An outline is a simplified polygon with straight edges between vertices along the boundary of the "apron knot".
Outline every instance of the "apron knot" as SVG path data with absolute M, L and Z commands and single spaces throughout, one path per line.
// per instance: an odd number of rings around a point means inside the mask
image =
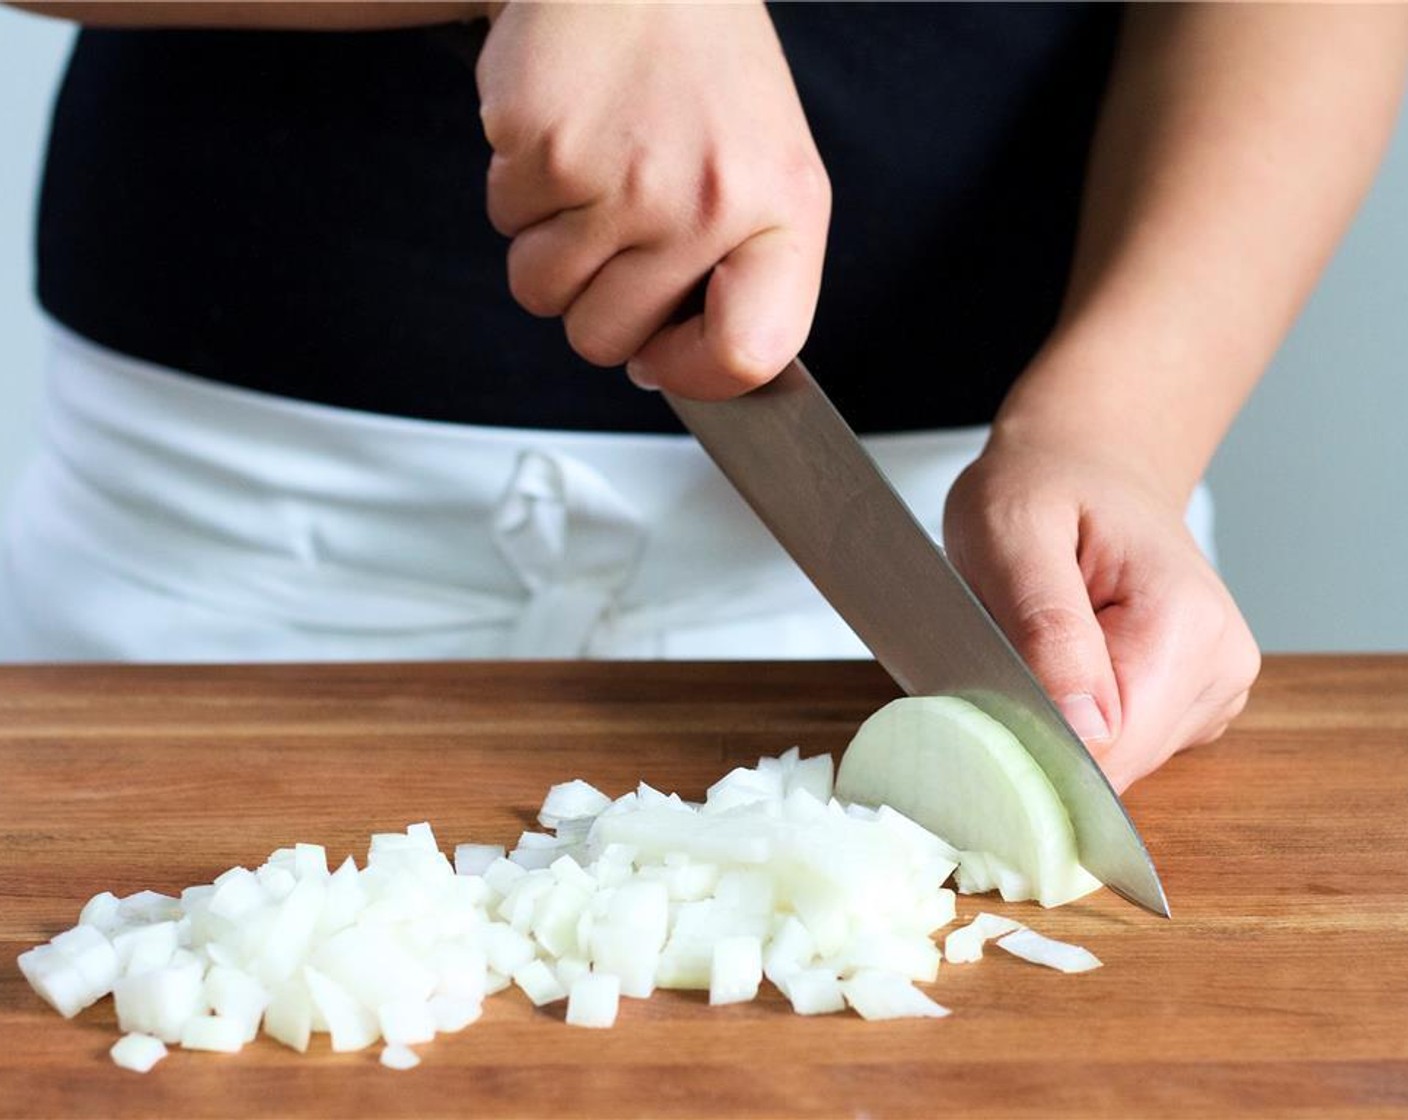
M 618 596 L 636 572 L 646 539 L 643 516 L 600 473 L 566 455 L 529 449 L 521 454 L 491 520 L 494 544 L 530 595 L 510 639 L 510 657 L 575 658 L 586 654 L 594 630 L 611 611 Z

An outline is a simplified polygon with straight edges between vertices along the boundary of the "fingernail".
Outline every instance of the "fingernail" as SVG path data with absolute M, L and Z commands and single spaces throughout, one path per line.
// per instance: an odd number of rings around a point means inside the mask
M 1066 720 L 1074 731 L 1087 743 L 1108 741 L 1111 737 L 1108 724 L 1095 698 L 1089 693 L 1069 695 L 1058 701 L 1058 706 Z
M 642 389 L 652 391 L 658 390 L 658 385 L 645 366 L 637 361 L 631 361 L 626 364 L 625 370 L 628 377 L 636 386 Z

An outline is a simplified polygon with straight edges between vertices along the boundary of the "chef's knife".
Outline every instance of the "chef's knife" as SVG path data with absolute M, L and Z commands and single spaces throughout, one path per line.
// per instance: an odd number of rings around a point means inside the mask
M 672 408 L 781 544 L 908 695 L 953 694 L 969 700 L 1012 730 L 1044 771 L 1071 815 L 1081 863 L 1112 890 L 1159 915 L 1169 916 L 1165 894 L 1144 843 L 1103 773 L 943 552 L 926 533 L 800 361 L 794 361 L 773 381 L 736 399 L 706 403 L 665 395 Z

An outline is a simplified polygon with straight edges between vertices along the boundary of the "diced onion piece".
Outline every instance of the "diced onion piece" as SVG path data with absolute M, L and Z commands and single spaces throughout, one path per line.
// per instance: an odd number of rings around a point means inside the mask
M 266 863 L 256 871 L 256 876 L 271 901 L 280 902 L 291 892 L 297 883 L 296 877 L 288 867 Z
M 186 1020 L 182 1025 L 179 1042 L 184 1049 L 231 1053 L 235 1053 L 242 1049 L 245 1041 L 246 1025 L 241 1021 L 216 1015 L 198 1015 Z
M 326 851 L 322 845 L 299 843 L 295 845 L 294 873 L 297 878 L 316 877 L 327 877 L 329 873 Z
M 314 1006 L 327 1024 L 332 1049 L 336 1052 L 360 1050 L 374 1043 L 379 1036 L 379 1024 L 375 1014 L 358 1002 L 338 983 L 311 966 L 304 966 L 303 975 Z
M 409 1045 L 433 1041 L 437 1030 L 435 1014 L 428 1001 L 412 999 L 399 999 L 381 1004 L 376 1011 L 381 1037 L 390 1045 Z
M 20 954 L 17 962 L 21 971 L 33 989 L 65 1018 L 71 1018 L 101 997 L 86 983 L 76 967 L 51 945 L 45 944 Z
M 611 805 L 611 798 L 581 778 L 551 786 L 538 814 L 538 821 L 546 828 L 557 828 L 562 821 L 595 817 Z
M 379 1059 L 381 1065 L 396 1070 L 409 1070 L 419 1065 L 421 1061 L 420 1057 L 412 1050 L 403 1045 L 387 1045 L 382 1050 Z
M 1024 960 L 1049 967 L 1065 973 L 1079 973 L 1101 967 L 1102 962 L 1090 952 L 1082 947 L 1048 938 L 1024 927 L 999 939 L 996 944 L 1008 952 Z
M 760 939 L 746 935 L 723 938 L 714 944 L 710 972 L 709 1001 L 712 1006 L 751 1001 L 756 997 L 762 976 L 762 956 Z
M 113 944 L 123 975 L 131 975 L 166 967 L 178 947 L 179 935 L 177 921 L 168 920 L 121 929 L 113 936 Z
M 785 793 L 782 774 L 777 771 L 763 771 L 740 767 L 731 771 L 708 789 L 703 809 L 704 813 L 717 814 L 758 802 L 781 801 Z
M 526 869 L 505 857 L 493 861 L 483 872 L 483 880 L 495 893 L 501 896 L 507 895 L 513 884 L 527 873 Z
M 505 849 L 502 845 L 468 843 L 457 845 L 455 850 L 454 865 L 457 874 L 465 876 L 482 876 L 493 863 L 505 857 Z
M 903 975 L 895 972 L 872 970 L 862 970 L 840 984 L 846 1000 L 865 1020 L 881 1020 L 909 1017 L 944 1017 L 951 1013 L 913 986 Z
M 270 1001 L 270 994 L 260 983 L 247 973 L 225 965 L 216 965 L 207 972 L 204 982 L 204 1000 L 216 1014 L 244 1025 L 245 1030 L 244 1041 L 253 1041 L 257 1036 L 260 1021 Z
M 568 956 L 557 959 L 555 966 L 555 973 L 559 983 L 564 989 L 569 991 L 573 983 L 582 976 L 588 974 L 591 970 L 590 962 L 584 958 Z
M 149 1035 L 133 1032 L 126 1034 L 111 1047 L 109 1053 L 114 1063 L 122 1068 L 145 1074 L 167 1055 L 168 1049 L 161 1040 Z
M 145 890 L 122 898 L 119 904 L 119 915 L 123 923 L 132 924 L 143 924 L 168 920 L 175 920 L 181 916 L 180 904 L 176 898 L 153 891 Z
M 119 1026 L 126 1032 L 139 1032 L 153 1035 L 168 1043 L 179 1042 L 183 1025 L 187 1019 L 203 1012 L 203 971 L 199 963 L 177 965 L 123 977 L 113 988 Z
M 482 1005 L 480 1001 L 458 997 L 438 995 L 430 998 L 429 1005 L 434 1020 L 437 1033 L 454 1033 L 462 1030 L 479 1019 L 482 1013 Z
M 789 796 L 798 790 L 804 790 L 824 806 L 833 796 L 834 777 L 834 762 L 831 754 L 822 754 L 798 761 L 786 778 L 785 795 Z
M 438 852 L 438 845 L 429 822 L 419 822 L 407 826 L 406 833 L 407 837 L 425 850 Z
M 795 915 L 788 915 L 770 939 L 763 961 L 764 973 L 771 982 L 781 988 L 785 979 L 805 969 L 815 957 L 815 942 L 807 929 Z
M 1021 923 L 999 915 L 981 912 L 967 925 L 951 932 L 945 938 L 943 952 L 944 958 L 951 963 L 970 963 L 982 959 L 984 942 L 1023 928 Z
M 310 1039 L 312 1018 L 312 999 L 301 976 L 285 982 L 273 995 L 264 1015 L 264 1030 L 270 1037 L 299 1052 L 307 1051 Z
M 502 923 L 493 923 L 484 928 L 483 943 L 489 968 L 503 977 L 511 977 L 516 970 L 535 958 L 536 953 L 532 939 Z
M 255 873 L 241 867 L 235 867 L 225 872 L 212 884 L 215 888 L 204 901 L 210 915 L 232 921 L 238 921 L 244 914 L 266 903 L 266 894 Z M 192 908 L 188 900 L 184 907 L 189 913 Z
M 618 978 L 608 973 L 591 973 L 577 979 L 570 989 L 565 1019 L 568 1025 L 592 1028 L 610 1028 L 614 1023 L 619 1010 L 620 984 Z
M 543 960 L 534 960 L 514 971 L 512 980 L 520 988 L 535 1006 L 543 1006 L 567 998 L 568 993 L 550 967 Z
M 85 904 L 80 913 L 79 924 L 94 926 L 109 936 L 121 922 L 120 901 L 112 892 L 104 891 L 94 896 Z
M 782 988 L 796 1014 L 803 1015 L 827 1014 L 845 1010 L 846 1002 L 840 980 L 834 972 L 826 968 L 808 968 L 788 974 Z
M 120 974 L 118 957 L 112 944 L 96 926 L 81 924 L 54 937 L 51 944 L 78 972 L 87 988 L 90 1003 L 109 992 Z

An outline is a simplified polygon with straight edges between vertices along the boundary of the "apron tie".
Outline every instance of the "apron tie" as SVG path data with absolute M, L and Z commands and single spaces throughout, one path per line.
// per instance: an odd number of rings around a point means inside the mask
M 510 635 L 508 657 L 575 658 L 586 654 L 594 629 L 614 608 L 617 597 L 635 574 L 646 539 L 643 516 L 601 474 L 575 459 L 556 453 L 531 450 L 520 453 L 506 490 L 492 514 L 492 541 L 530 595 Z

